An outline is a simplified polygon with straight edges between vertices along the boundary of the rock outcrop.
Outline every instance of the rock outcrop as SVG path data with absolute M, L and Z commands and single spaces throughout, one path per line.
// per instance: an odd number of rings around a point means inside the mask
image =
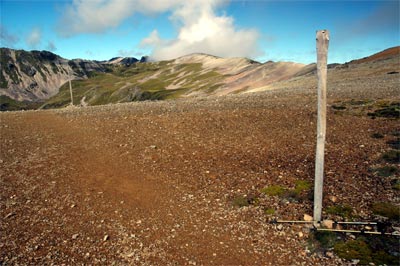
M 60 87 L 70 79 L 78 79 L 87 78 L 91 72 L 96 71 L 104 72 L 107 68 L 104 64 L 94 61 L 78 59 L 70 60 L 65 59 L 57 55 L 47 51 L 31 51 L 17 50 L 1 48 L 0 53 L 1 64 L 0 79 L 0 95 L 4 95 L 12 99 L 19 101 L 30 101 L 32 102 L 44 100 L 58 93 Z

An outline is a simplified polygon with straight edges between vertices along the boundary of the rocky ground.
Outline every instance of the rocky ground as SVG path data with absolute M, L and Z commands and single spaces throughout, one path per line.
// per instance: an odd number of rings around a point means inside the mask
M 160 102 L 148 102 L 56 110 L 1 113 L 0 171 L 0 265 L 82 265 L 87 264 L 110 265 L 340 265 L 348 263 L 331 252 L 327 254 L 310 251 L 310 230 L 304 225 L 278 225 L 268 222 L 274 218 L 302 220 L 304 214 L 312 214 L 312 202 L 307 196 L 294 199 L 268 195 L 260 191 L 264 188 L 275 184 L 293 190 L 297 180 L 313 183 L 316 137 L 316 90 L 311 86 L 232 96 L 186 99 Z M 399 206 L 399 191 L 392 188 L 391 179 L 378 177 L 372 169 L 386 164 L 381 158 L 390 148 L 386 142 L 393 139 L 400 130 L 398 119 L 380 118 L 372 119 L 368 114 L 399 99 L 398 76 L 385 74 L 372 86 L 330 87 L 329 96 L 324 195 L 324 218 L 338 219 L 325 211 L 329 207 L 338 204 L 351 206 L 358 220 L 376 220 L 370 206 L 376 202 L 388 202 Z M 383 138 L 370 137 L 378 132 Z

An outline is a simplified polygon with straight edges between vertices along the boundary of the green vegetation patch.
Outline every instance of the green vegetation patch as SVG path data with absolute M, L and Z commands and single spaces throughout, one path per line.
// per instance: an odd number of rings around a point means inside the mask
M 139 85 L 142 90 L 153 91 L 164 90 L 167 85 L 168 87 L 168 85 L 165 81 L 161 79 L 155 78 L 156 79 L 151 79 Z
M 400 190 L 400 181 L 399 179 L 395 179 L 391 181 L 391 185 L 392 189 L 396 190 Z
M 11 56 L 2 49 L 0 55 L 0 59 L 1 67 L 4 71 L 11 79 L 14 84 L 18 84 L 20 81 L 19 77 L 20 77 L 19 71 L 15 65 L 10 63 L 12 60 Z M 7 84 L 7 82 L 2 74 L 1 79 L 1 83 L 3 88 L 5 88 L 8 86 L 3 86 Z
M 392 149 L 396 149 L 399 150 L 400 148 L 400 138 L 396 138 L 396 139 L 389 140 L 385 143 L 388 144 Z
M 35 109 L 39 107 L 41 103 L 23 102 L 17 101 L 10 98 L 4 95 L 1 95 L 0 98 L 0 111 L 9 111 L 26 110 Z
M 326 232 L 316 231 L 310 235 L 309 242 L 309 247 L 311 251 L 324 253 L 329 250 L 333 250 L 336 255 L 343 259 L 350 261 L 355 260 L 359 260 L 359 265 L 367 265 L 371 263 L 375 265 L 398 265 L 399 259 L 399 243 L 397 238 L 381 235 L 376 236 L 374 235 L 360 235 L 355 239 L 346 239 L 346 235 L 335 232 Z
M 233 198 L 232 203 L 232 205 L 240 208 L 242 207 L 246 207 L 252 205 L 256 205 L 256 207 L 259 203 L 259 199 L 254 195 L 240 195 Z
M 394 130 L 396 131 L 393 131 L 389 134 L 396 137 L 400 137 L 400 131 Z
M 335 110 L 345 110 L 346 108 L 346 106 L 342 105 L 332 105 L 332 108 Z
M 38 72 L 42 77 L 45 82 L 47 82 L 47 77 L 43 71 L 45 71 L 49 73 L 48 69 L 44 66 L 44 63 L 47 63 L 46 59 L 41 57 L 41 52 L 35 51 L 29 52 L 21 50 L 17 50 L 19 51 L 16 51 L 16 61 L 20 64 L 21 68 L 22 71 L 26 74 L 30 76 L 32 76 L 32 69 L 33 69 Z M 51 57 L 52 61 L 56 58 Z
M 388 177 L 393 175 L 397 173 L 398 172 L 398 168 L 395 166 L 384 166 L 375 169 L 375 173 L 379 176 L 384 177 Z
M 266 208 L 268 209 L 264 209 L 266 210 L 264 211 L 266 215 L 274 215 L 275 213 L 275 209 L 271 208 Z
M 262 189 L 261 188 L 261 192 L 267 195 L 268 196 L 281 196 L 285 193 L 286 189 L 284 187 L 277 185 L 274 185 L 266 187 Z
M 367 265 L 370 263 L 374 263 L 374 265 L 398 265 L 399 257 L 389 254 L 387 244 L 379 248 L 374 242 L 380 243 L 382 240 L 375 238 L 374 239 L 370 238 L 359 237 L 359 238 L 345 242 L 336 243 L 334 247 L 334 252 L 340 257 L 347 260 L 351 260 L 358 259 L 360 265 Z M 394 242 L 389 239 L 385 239 L 392 243 Z M 390 246 L 396 246 L 396 244 L 392 245 Z
M 379 202 L 372 205 L 372 210 L 374 214 L 380 215 L 396 221 L 398 221 L 400 218 L 400 209 L 399 207 L 387 202 Z
M 315 231 L 313 235 L 314 241 L 315 239 L 318 243 L 318 245 L 320 248 L 327 249 L 333 248 L 333 246 L 337 243 L 340 238 L 338 240 L 338 234 L 334 232 L 324 231 Z
M 298 193 L 303 193 L 301 192 L 306 191 L 310 189 L 311 187 L 311 183 L 305 180 L 296 180 L 295 184 L 295 188 L 294 190 Z
M 245 207 L 250 205 L 250 204 L 247 198 L 242 196 L 238 196 L 233 199 L 233 205 L 239 207 L 239 208 L 241 207 Z
M 384 135 L 380 133 L 375 133 L 371 134 L 371 137 L 376 139 L 380 139 L 384 138 Z
M 368 113 L 368 117 L 369 116 L 372 118 L 380 117 L 387 118 L 393 118 L 395 119 L 400 117 L 400 102 L 394 102 L 396 103 L 391 103 L 386 105 L 385 107 L 378 109 L 373 112 Z
M 2 71 L 0 71 L 0 88 L 8 88 L 8 83 L 5 77 L 6 76 L 4 76 Z
M 348 205 L 335 205 L 327 208 L 326 209 L 326 213 L 339 216 L 346 218 L 351 218 L 353 213 L 353 209 Z
M 308 199 L 312 200 L 313 194 L 309 192 L 313 192 L 310 189 L 312 184 L 305 180 L 296 180 L 295 183 L 295 188 L 293 189 L 286 190 L 284 194 L 283 193 L 283 197 L 288 199 L 288 200 L 300 202 L 305 200 Z
M 399 163 L 400 161 L 400 151 L 398 150 L 391 150 L 383 154 L 381 158 L 385 161 L 389 163 Z
M 294 189 L 290 189 L 283 187 L 279 185 L 274 185 L 266 187 L 260 190 L 260 192 L 268 196 L 276 196 L 280 197 L 285 198 L 292 201 L 302 201 L 310 197 L 309 193 L 310 191 L 311 185 L 308 181 L 304 180 L 298 180 L 296 181 L 295 182 L 295 187 Z

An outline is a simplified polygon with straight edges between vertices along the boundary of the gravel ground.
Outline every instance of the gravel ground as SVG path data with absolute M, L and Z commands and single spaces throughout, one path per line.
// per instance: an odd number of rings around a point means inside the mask
M 259 191 L 267 186 L 276 185 L 293 188 L 297 179 L 313 183 L 316 134 L 316 93 L 314 84 L 310 81 L 306 86 L 288 87 L 264 92 L 220 97 L 198 98 L 159 102 L 148 102 L 56 110 L 0 113 L 0 167 L 0 205 L 0 265 L 83 265 L 87 264 L 110 265 L 346 265 L 346 262 L 331 254 L 326 255 L 309 251 L 309 229 L 303 225 L 288 225 L 278 226 L 268 222 L 273 218 L 302 220 L 304 214 L 312 214 L 312 201 L 306 198 L 296 201 L 289 201 L 277 196 L 267 196 Z M 371 118 L 366 115 L 384 103 L 399 101 L 398 76 L 383 73 L 362 83 L 353 82 L 348 86 L 339 86 L 333 78 L 329 95 L 324 194 L 324 208 L 334 204 L 328 198 L 335 195 L 339 203 L 350 205 L 361 220 L 376 219 L 371 211 L 371 204 L 380 200 L 399 205 L 399 192 L 392 189 L 389 179 L 377 178 L 371 169 L 384 164 L 380 159 L 381 154 L 390 149 L 386 142 L 392 138 L 392 133 L 400 131 L 399 119 Z M 242 197 L 251 203 L 241 207 L 236 201 Z M 377 140 L 370 136 L 378 132 L 385 137 Z M 346 106 L 345 110 L 337 110 L 332 107 L 339 104 Z M 266 215 L 266 209 L 274 209 L 274 214 Z M 323 211 L 324 218 L 335 218 Z

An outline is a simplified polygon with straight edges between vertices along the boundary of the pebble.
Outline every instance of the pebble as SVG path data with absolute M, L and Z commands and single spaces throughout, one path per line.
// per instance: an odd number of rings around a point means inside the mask
M 337 197 L 333 195 L 329 195 L 331 196 L 328 196 L 329 200 L 334 203 L 338 201 Z
M 333 229 L 333 227 L 334 221 L 332 220 L 324 220 L 321 222 L 321 226 L 328 229 Z
M 280 223 L 277 227 L 277 228 L 280 232 L 283 228 L 283 225 L 281 224 Z
M 7 219 L 15 215 L 15 213 L 12 212 L 8 213 L 5 217 L 5 219 Z
M 79 236 L 79 234 L 74 234 L 73 236 L 72 234 L 72 239 L 77 239 Z
M 332 258 L 334 257 L 334 253 L 332 251 L 328 251 L 325 253 L 326 257 L 331 258 Z
M 127 253 L 126 257 L 130 258 L 134 256 L 135 254 L 135 252 L 132 252 L 128 254 Z
M 109 240 L 109 236 L 107 235 L 106 234 L 103 238 L 103 241 L 105 241 Z
M 303 216 L 304 221 L 309 221 L 309 222 L 313 221 L 313 217 L 307 214 L 304 214 L 304 218 Z

